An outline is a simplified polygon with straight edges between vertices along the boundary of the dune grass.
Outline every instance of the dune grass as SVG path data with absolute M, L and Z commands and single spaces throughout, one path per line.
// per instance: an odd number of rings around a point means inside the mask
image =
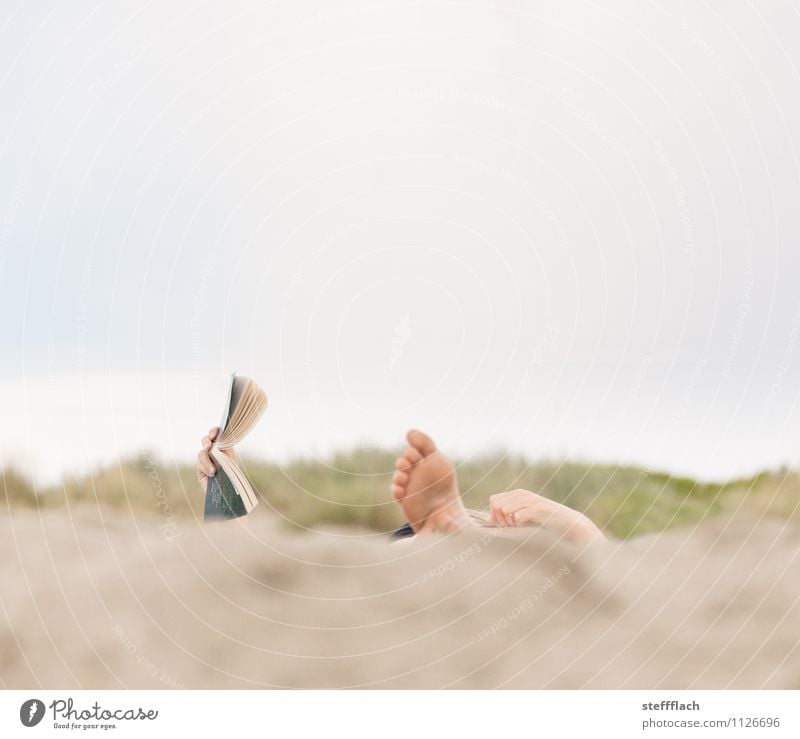
M 534 490 L 585 513 L 610 535 L 623 538 L 692 524 L 710 516 L 741 510 L 752 512 L 754 519 L 764 515 L 800 518 L 800 474 L 787 470 L 767 472 L 749 478 L 723 483 L 705 483 L 633 467 L 573 463 L 531 462 L 521 457 L 497 455 L 471 459 L 458 465 L 459 481 L 467 507 L 483 510 L 490 494 L 519 487 Z M 378 531 L 390 531 L 403 523 L 402 514 L 387 494 L 395 453 L 365 447 L 323 459 L 299 459 L 284 465 L 245 459 L 246 470 L 262 500 L 261 512 L 272 511 L 287 526 L 301 529 L 340 525 Z M 138 518 L 151 514 L 155 521 L 202 520 L 203 496 L 195 478 L 194 468 L 161 461 L 146 452 L 116 465 L 42 489 L 36 489 L 24 476 L 10 469 L 3 470 L 0 491 L 0 510 L 85 504 L 126 511 Z

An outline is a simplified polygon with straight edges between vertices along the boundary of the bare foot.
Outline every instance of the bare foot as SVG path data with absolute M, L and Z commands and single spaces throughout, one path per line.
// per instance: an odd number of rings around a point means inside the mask
M 402 456 L 395 461 L 396 471 L 391 488 L 393 496 L 403 510 L 415 533 L 445 533 L 464 529 L 474 525 L 462 503 L 458 488 L 454 466 L 436 447 L 430 436 L 415 430 L 407 433 L 408 447 Z

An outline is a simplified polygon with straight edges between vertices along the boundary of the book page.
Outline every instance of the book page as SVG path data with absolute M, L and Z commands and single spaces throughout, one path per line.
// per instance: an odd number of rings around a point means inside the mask
M 237 377 L 234 385 L 231 403 L 236 402 L 235 408 L 233 407 L 225 429 L 221 432 L 215 444 L 217 448 L 226 449 L 236 445 L 241 441 L 258 421 L 267 407 L 267 396 L 256 383 L 248 378 Z
M 231 415 L 231 405 L 232 401 L 234 384 L 236 379 L 236 374 L 232 372 L 229 383 L 222 418 L 219 425 L 220 430 L 220 434 L 222 434 L 227 426 Z
M 213 460 L 218 466 L 218 475 L 220 471 L 227 477 L 243 504 L 248 513 L 258 504 L 258 500 L 252 487 L 244 474 L 236 462 L 222 451 L 218 449 L 212 451 L 211 455 Z
M 209 453 L 217 468 L 217 475 L 208 481 L 205 516 L 208 520 L 230 518 L 248 514 L 258 503 L 258 498 L 251 484 L 235 460 L 226 454 L 225 450 L 230 449 L 240 442 L 255 425 L 267 407 L 267 396 L 259 386 L 248 377 L 238 376 L 234 372 L 229 383 L 225 408 L 219 434 Z

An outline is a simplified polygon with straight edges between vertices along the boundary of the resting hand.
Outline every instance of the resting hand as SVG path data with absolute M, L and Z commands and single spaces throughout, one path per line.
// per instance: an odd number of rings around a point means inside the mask
M 518 489 L 490 496 L 490 524 L 499 527 L 507 527 L 533 525 L 541 526 L 576 543 L 584 543 L 592 539 L 606 539 L 598 527 L 584 515 L 564 505 L 527 490 Z

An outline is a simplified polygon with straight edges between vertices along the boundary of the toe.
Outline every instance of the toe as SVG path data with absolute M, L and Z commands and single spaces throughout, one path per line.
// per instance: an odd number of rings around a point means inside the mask
M 436 451 L 436 447 L 432 439 L 424 433 L 418 430 L 412 430 L 408 432 L 407 437 L 408 443 L 424 456 L 428 456 Z
M 401 471 L 409 470 L 412 465 L 405 457 L 401 457 L 395 460 L 395 469 Z
M 423 456 L 416 448 L 412 447 L 408 447 L 403 456 L 412 465 L 417 463 L 422 460 Z
M 393 484 L 391 487 L 391 492 L 394 498 L 399 501 L 404 497 L 405 491 L 405 487 L 398 485 Z
M 393 480 L 393 484 L 403 486 L 407 485 L 409 478 L 408 474 L 401 471 L 397 471 L 394 475 Z

